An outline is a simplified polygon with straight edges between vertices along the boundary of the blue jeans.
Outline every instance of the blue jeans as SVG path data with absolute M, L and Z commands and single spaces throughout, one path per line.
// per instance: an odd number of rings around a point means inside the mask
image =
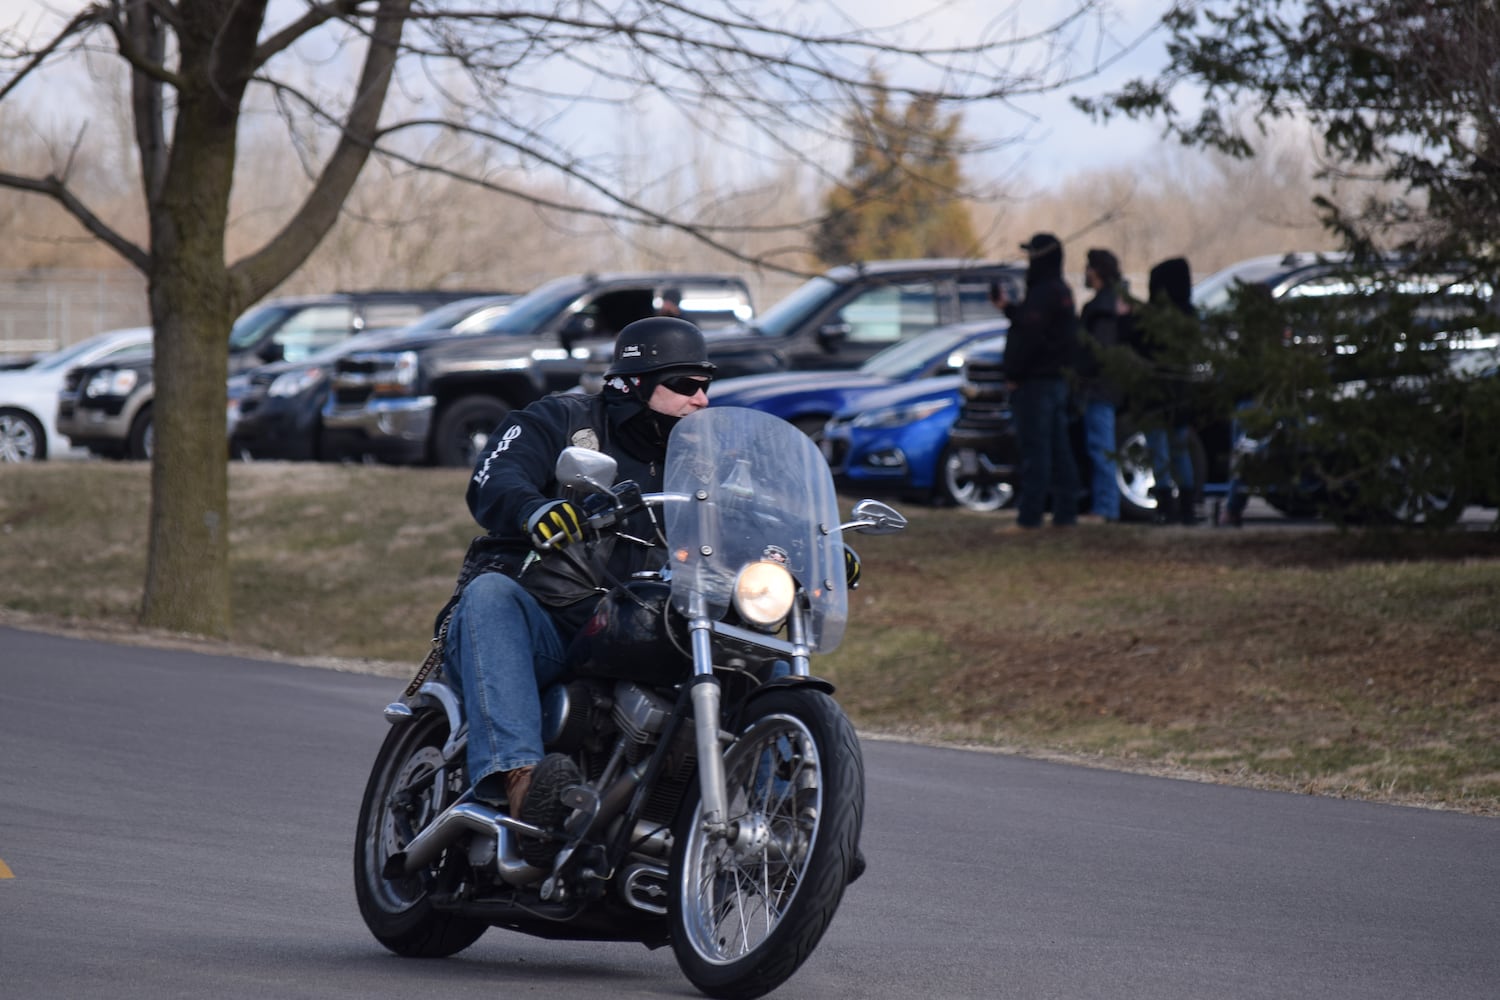
M 540 690 L 559 678 L 564 670 L 564 644 L 550 615 L 515 579 L 493 572 L 478 576 L 465 587 L 454 610 L 445 646 L 444 671 L 459 686 L 468 727 L 467 760 L 470 778 L 479 797 L 496 802 L 505 796 L 498 778 L 481 786 L 482 781 L 502 772 L 537 763 L 543 758 Z
M 1169 489 L 1175 485 L 1180 493 L 1188 494 L 1195 486 L 1192 458 L 1189 446 L 1190 429 L 1186 427 L 1176 427 L 1169 430 L 1157 428 L 1145 430 L 1146 443 L 1150 453 L 1154 479 L 1158 488 Z
M 1091 464 L 1091 508 L 1093 513 L 1111 521 L 1118 521 L 1120 514 L 1120 498 L 1116 478 L 1115 452 L 1116 448 L 1115 407 L 1107 402 L 1091 400 L 1085 404 L 1084 415 L 1087 449 Z
M 1049 493 L 1052 499 L 1054 525 L 1067 525 L 1077 523 L 1078 474 L 1068 433 L 1068 387 L 1061 378 L 1040 378 L 1020 382 L 1011 393 L 1010 400 L 1021 462 L 1017 524 L 1026 527 L 1040 527 Z

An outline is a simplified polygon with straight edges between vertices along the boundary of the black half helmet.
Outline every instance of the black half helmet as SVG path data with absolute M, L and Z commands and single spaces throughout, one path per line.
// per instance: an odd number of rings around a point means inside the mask
M 651 317 L 632 322 L 620 330 L 614 346 L 613 361 L 605 376 L 640 376 L 668 369 L 696 370 L 712 375 L 717 367 L 708 360 L 705 340 L 701 331 L 692 323 L 676 317 Z

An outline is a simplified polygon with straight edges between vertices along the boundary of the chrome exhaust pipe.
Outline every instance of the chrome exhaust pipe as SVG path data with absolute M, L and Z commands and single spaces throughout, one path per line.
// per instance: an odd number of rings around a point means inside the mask
M 511 885 L 531 884 L 548 873 L 527 863 L 520 855 L 517 834 L 523 833 L 544 840 L 550 836 L 540 828 L 515 819 L 488 806 L 473 801 L 457 803 L 445 811 L 415 837 L 402 852 L 389 859 L 388 866 L 394 863 L 402 875 L 411 875 L 429 865 L 464 832 L 472 832 L 494 838 L 497 844 L 494 864 L 501 879 Z

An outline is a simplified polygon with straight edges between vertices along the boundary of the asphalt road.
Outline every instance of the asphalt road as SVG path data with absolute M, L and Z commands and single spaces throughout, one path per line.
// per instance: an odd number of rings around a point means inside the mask
M 866 740 L 870 792 L 865 844 L 871 872 L 850 890 L 820 949 L 775 998 L 1026 998 L 1184 1000 L 1299 998 L 1493 1000 L 1500 992 L 1500 820 L 1135 776 L 1010 757 Z M 0 628 L 0 998 L 430 998 L 696 996 L 669 954 L 632 945 L 550 942 L 493 930 L 461 956 L 434 962 L 388 956 L 364 930 L 351 894 L 351 841 L 366 770 L 385 729 L 379 709 L 399 693 L 400 681 L 281 664 L 90 642 Z

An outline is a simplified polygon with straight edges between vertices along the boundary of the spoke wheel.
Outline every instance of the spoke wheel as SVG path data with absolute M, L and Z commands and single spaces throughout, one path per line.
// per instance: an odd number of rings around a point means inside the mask
M 730 834 L 727 839 L 704 829 L 700 803 L 687 810 L 676 837 L 671 914 L 674 952 L 685 975 L 704 993 L 717 998 L 757 998 L 784 983 L 809 956 L 837 910 L 855 858 L 863 810 L 863 766 L 857 737 L 846 717 L 829 696 L 809 689 L 772 691 L 754 702 L 738 740 L 725 754 Z
M 453 954 L 473 943 L 489 925 L 432 909 L 428 896 L 447 858 L 446 852 L 427 869 L 399 879 L 387 879 L 383 873 L 388 859 L 399 852 L 461 794 L 466 780 L 462 769 L 445 768 L 441 752 L 448 730 L 442 713 L 431 711 L 392 729 L 377 756 L 362 802 L 358 825 L 354 868 L 356 895 L 361 913 L 373 935 L 394 953 L 414 957 L 440 957 Z

